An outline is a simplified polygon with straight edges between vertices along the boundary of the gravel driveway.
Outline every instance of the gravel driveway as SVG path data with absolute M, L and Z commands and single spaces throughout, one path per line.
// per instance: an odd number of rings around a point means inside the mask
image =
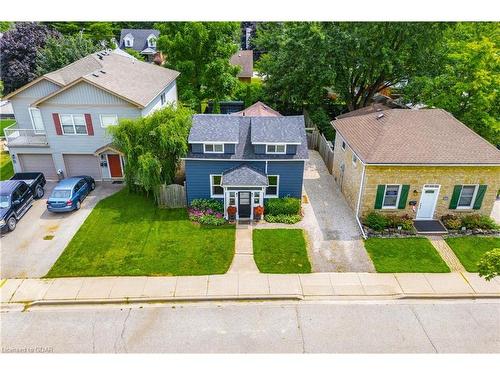
M 304 205 L 305 215 L 301 224 L 308 232 L 312 244 L 313 260 L 313 270 L 317 272 L 375 272 L 374 266 L 367 253 L 353 212 L 348 206 L 335 181 L 328 171 L 319 153 L 309 149 L 309 160 L 306 164 L 304 175 L 304 187 L 311 203 Z
M 55 182 L 48 182 L 45 188 L 46 192 L 44 198 L 35 201 L 32 207 L 19 221 L 15 231 L 4 234 L 1 238 L 0 273 L 0 278 L 32 278 L 43 277 L 49 270 L 61 254 L 71 239 L 85 220 L 97 202 L 121 189 L 124 185 L 107 183 L 98 183 L 96 188 L 84 201 L 80 210 L 67 213 L 51 213 L 46 210 L 46 201 L 55 185 Z M 45 236 L 55 236 L 50 240 Z

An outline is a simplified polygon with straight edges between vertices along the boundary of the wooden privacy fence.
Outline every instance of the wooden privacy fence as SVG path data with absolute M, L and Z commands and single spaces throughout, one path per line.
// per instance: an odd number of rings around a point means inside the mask
M 175 208 L 186 207 L 187 204 L 186 199 L 185 187 L 183 185 L 175 184 L 169 185 L 161 185 L 159 193 L 158 202 L 160 207 L 171 208 Z
M 313 150 L 317 150 L 320 154 L 330 174 L 332 174 L 333 170 L 333 155 L 334 155 L 332 143 L 326 139 L 322 133 L 321 135 L 317 129 L 307 129 L 307 138 L 308 148 Z

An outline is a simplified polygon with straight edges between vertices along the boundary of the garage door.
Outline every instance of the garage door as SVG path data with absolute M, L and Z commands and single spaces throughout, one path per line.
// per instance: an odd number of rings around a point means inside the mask
M 100 166 L 97 157 L 93 155 L 84 155 L 68 154 L 63 156 L 64 161 L 66 169 L 67 176 L 88 175 L 92 177 L 97 180 L 101 180 L 101 175 Z
M 21 167 L 23 172 L 41 172 L 44 174 L 46 179 L 54 180 L 57 179 L 57 175 L 52 155 L 48 154 L 17 154 L 18 159 L 20 162 Z

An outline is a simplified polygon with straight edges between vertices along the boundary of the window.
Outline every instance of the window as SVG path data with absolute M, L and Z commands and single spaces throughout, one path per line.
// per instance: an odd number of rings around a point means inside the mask
M 236 192 L 229 192 L 229 200 L 228 204 L 229 206 L 233 206 L 236 205 Z
M 346 145 L 345 141 L 342 141 L 341 146 L 342 150 L 345 151 L 346 149 Z
M 166 94 L 164 93 L 162 93 L 160 97 L 162 107 L 165 103 L 166 101 Z
M 109 126 L 113 126 L 118 125 L 118 116 L 116 115 L 100 115 L 101 125 L 101 127 L 105 128 Z
M 217 197 L 223 197 L 223 188 L 221 185 L 222 179 L 222 175 L 210 175 L 211 196 L 212 198 Z
M 269 154 L 285 154 L 286 152 L 286 146 L 285 144 L 269 145 L 269 143 L 266 147 L 266 153 Z
M 40 111 L 38 108 L 29 108 L 30 111 L 32 123 L 35 134 L 40 133 L 44 133 L 45 128 L 43 122 Z
M 386 185 L 385 190 L 383 203 L 382 208 L 397 208 L 397 206 L 399 198 L 400 189 L 401 185 Z
M 133 45 L 133 37 L 132 39 L 131 35 L 128 35 L 128 36 L 124 38 L 124 42 L 126 47 L 132 47 Z
M 84 115 L 80 114 L 61 114 L 60 117 L 61 124 L 62 126 L 63 134 L 68 135 L 74 134 L 81 135 L 87 135 L 87 129 L 85 120 Z
M 277 175 L 268 175 L 268 181 L 269 185 L 266 189 L 266 197 L 277 197 L 279 192 L 278 188 L 279 182 L 279 176 Z
M 260 205 L 260 194 L 262 193 L 258 192 L 254 192 L 254 199 L 253 197 L 254 203 L 253 201 L 254 205 L 254 206 L 259 205 Z
M 224 153 L 224 144 L 215 143 L 213 144 L 204 144 L 204 152 L 207 153 Z
M 155 48 L 156 46 L 156 37 L 152 36 L 151 35 L 148 39 L 148 47 Z
M 476 185 L 464 185 L 463 187 L 462 185 L 461 193 L 458 201 L 457 208 L 467 209 L 472 208 L 473 202 L 474 202 L 474 198 L 478 186 Z
M 80 181 L 76 184 L 74 188 L 74 192 L 78 192 L 83 186 L 86 183 L 84 182 L 86 181 L 82 180 Z
M 355 154 L 353 152 L 352 157 L 352 163 L 355 168 L 357 166 L 357 162 L 358 160 Z

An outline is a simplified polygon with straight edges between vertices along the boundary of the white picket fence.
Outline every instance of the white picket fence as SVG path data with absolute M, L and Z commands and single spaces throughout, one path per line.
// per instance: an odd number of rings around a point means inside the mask
M 171 208 L 179 208 L 187 206 L 185 188 L 183 185 L 175 184 L 169 185 L 161 185 L 158 198 L 158 203 L 160 207 Z
M 312 128 L 314 129 L 308 128 L 307 137 L 308 148 L 313 150 L 317 150 L 320 154 L 325 163 L 330 174 L 332 174 L 333 168 L 333 155 L 334 155 L 332 143 L 325 138 L 323 134 L 319 133 L 318 129 Z

